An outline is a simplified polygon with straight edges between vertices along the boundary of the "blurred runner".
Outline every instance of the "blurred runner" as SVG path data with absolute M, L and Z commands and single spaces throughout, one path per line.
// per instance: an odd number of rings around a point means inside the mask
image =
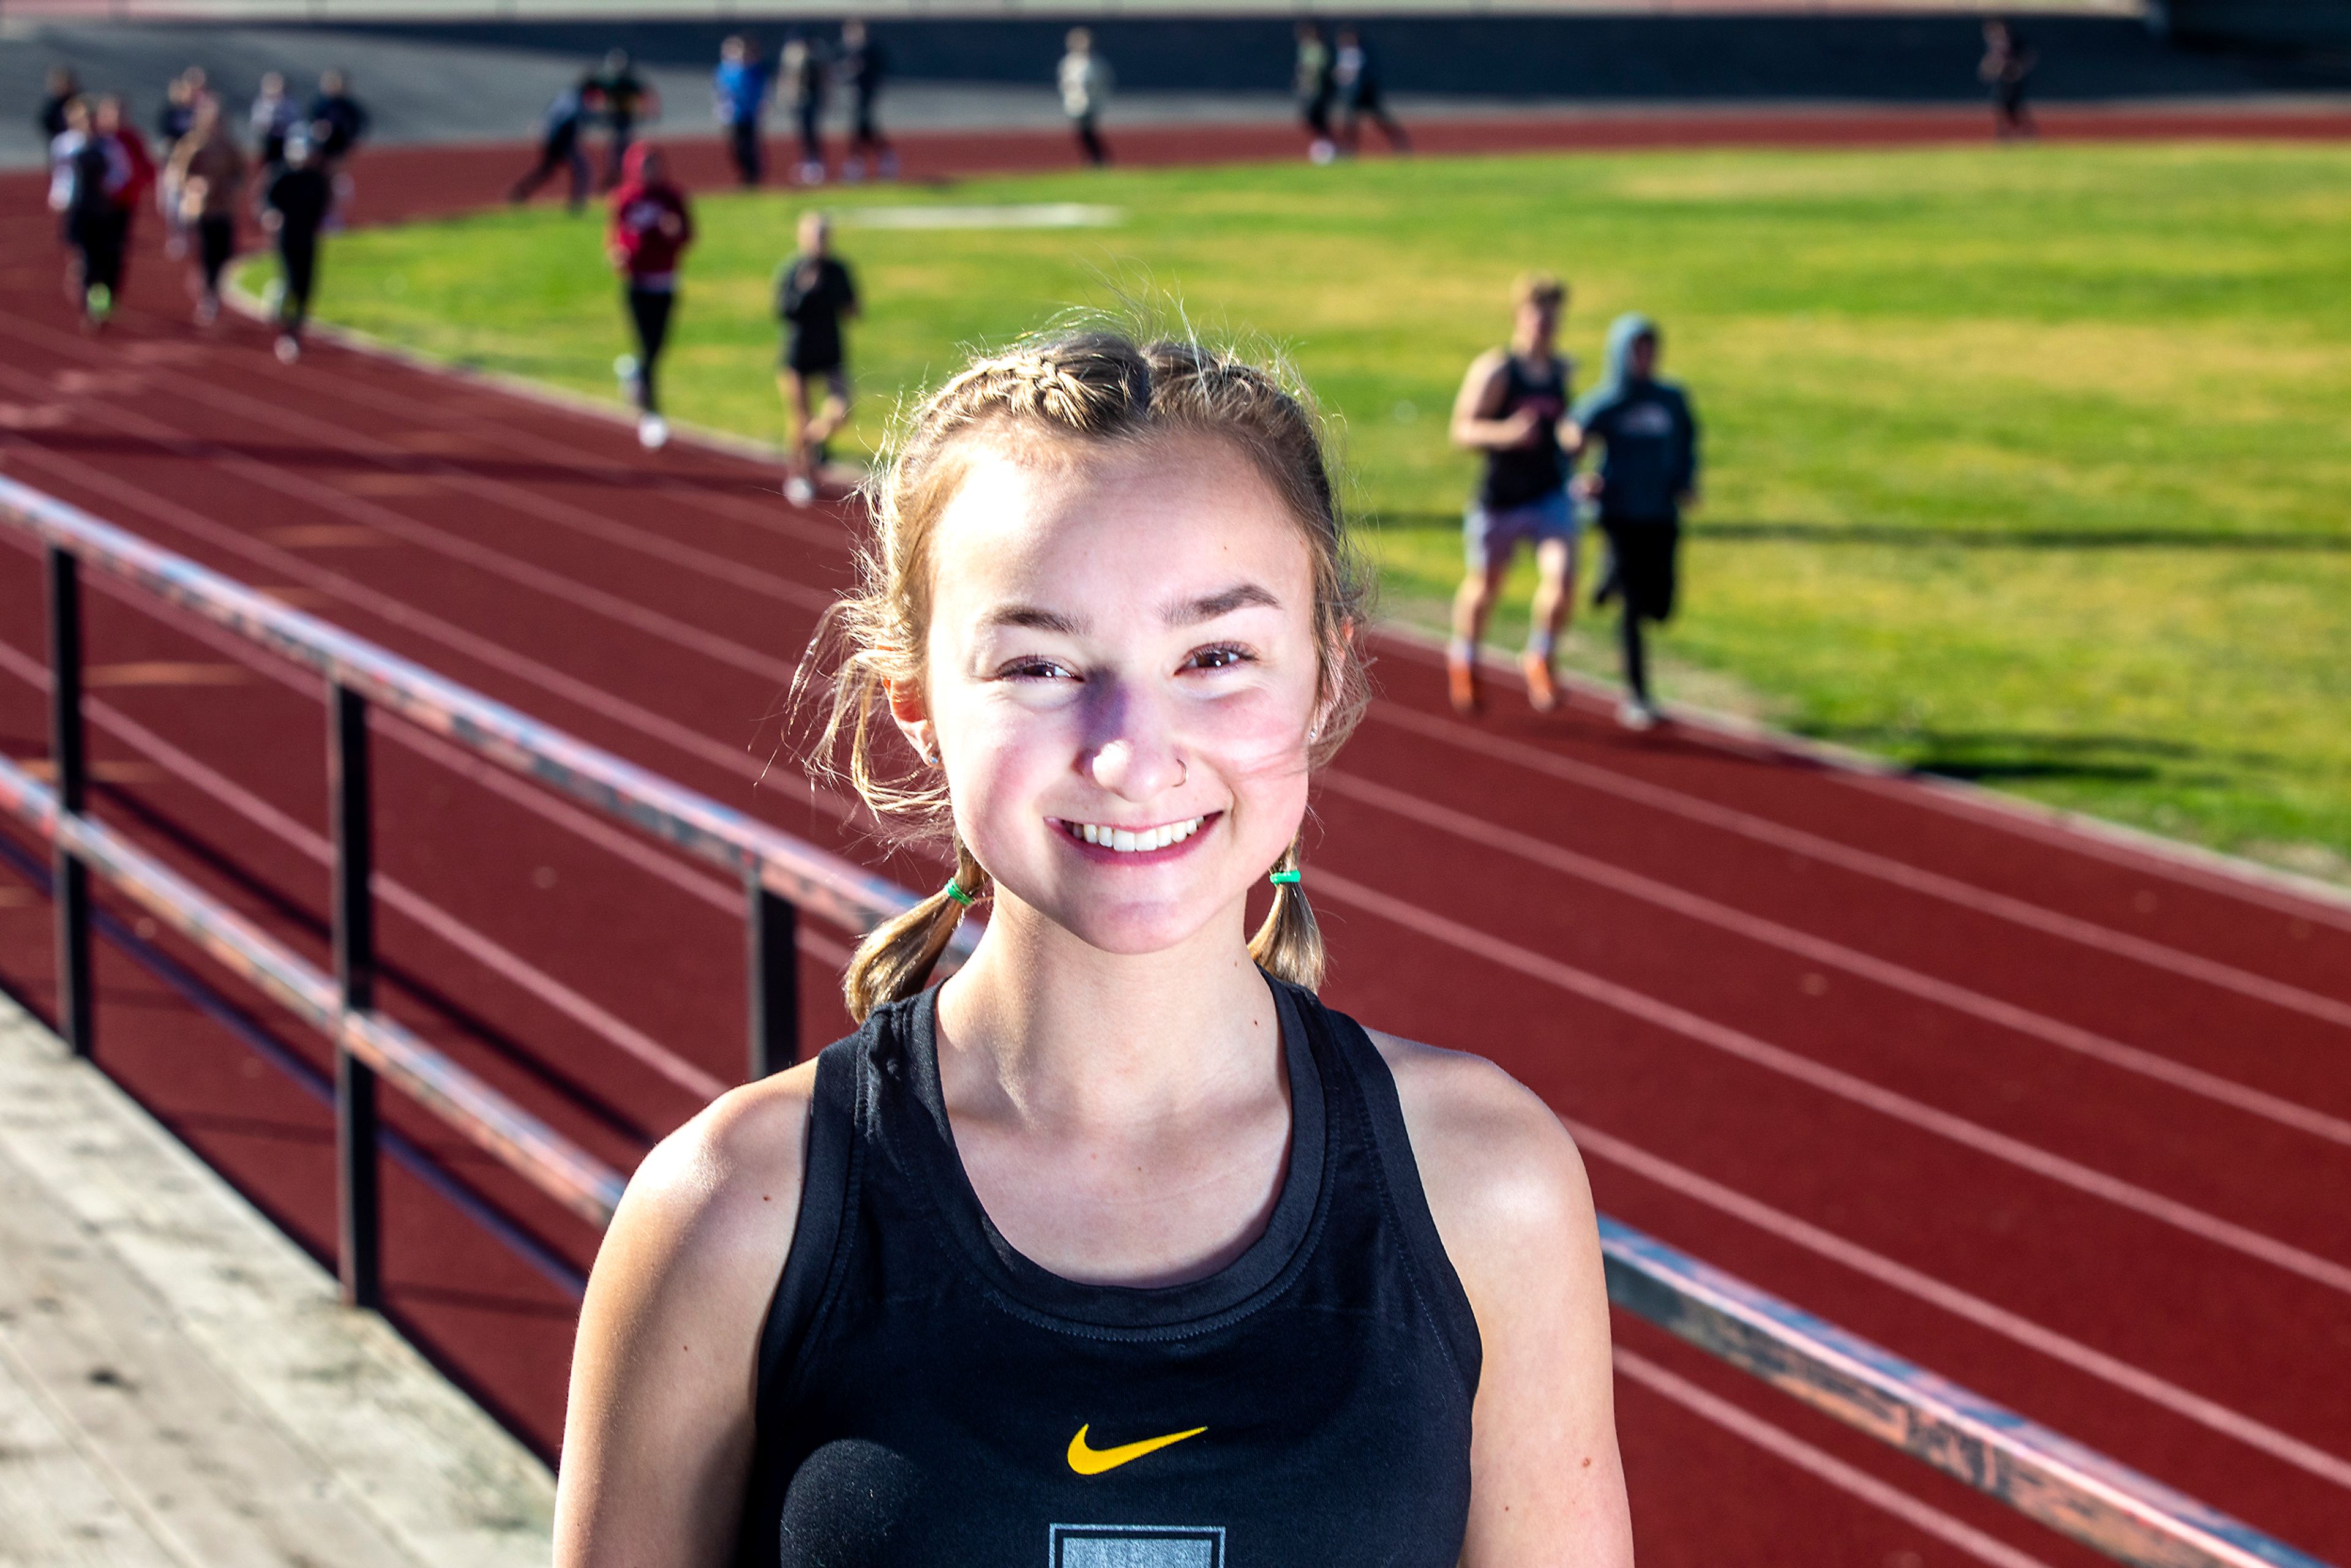
M 334 199 L 333 185 L 308 133 L 299 128 L 288 135 L 282 149 L 282 168 L 267 184 L 261 224 L 273 236 L 281 264 L 282 277 L 277 291 L 277 323 L 280 331 L 274 349 L 280 362 L 291 364 L 298 360 L 316 277 L 319 236 L 326 227 Z
M 740 35 L 728 37 L 722 45 L 721 58 L 714 75 L 714 107 L 716 117 L 726 131 L 730 155 L 741 183 L 747 188 L 759 184 L 763 175 L 763 120 L 771 83 L 769 68 L 754 44 Z
M 2006 19 L 1997 17 L 1985 20 L 1981 27 L 1986 50 L 1979 65 L 1979 78 L 1991 88 L 1994 97 L 1996 138 L 2003 140 L 2037 134 L 2025 98 L 2026 82 L 2038 63 L 2037 54 Z
M 329 231 L 340 230 L 348 216 L 356 186 L 346 164 L 368 131 L 371 118 L 350 91 L 348 76 L 338 68 L 321 73 L 319 94 L 308 106 L 307 116 L 312 161 L 329 182 L 331 202 L 325 225 Z
M 1512 334 L 1508 348 L 1488 350 L 1472 361 L 1457 399 L 1450 429 L 1455 444 L 1484 454 L 1484 472 L 1464 519 L 1466 573 L 1455 598 L 1447 660 L 1449 696 L 1456 709 L 1467 716 L 1480 710 L 1477 654 L 1489 616 L 1520 544 L 1532 546 L 1539 577 L 1522 663 L 1531 704 L 1538 712 L 1549 712 L 1558 701 L 1552 670 L 1556 641 L 1572 613 L 1579 527 L 1565 485 L 1581 436 L 1568 414 L 1573 366 L 1554 348 L 1568 290 L 1556 277 L 1529 273 L 1515 282 Z
M 74 70 L 60 65 L 52 65 L 46 69 L 44 99 L 37 120 L 45 141 L 52 143 L 68 130 L 68 105 L 81 93 L 80 86 Z
M 610 51 L 590 83 L 590 108 L 601 119 L 607 129 L 608 140 L 603 182 L 608 190 L 624 179 L 630 148 L 638 120 L 658 119 L 661 110 L 658 94 L 635 74 L 628 52 L 616 48 Z
M 794 118 L 799 149 L 795 176 L 804 184 L 821 184 L 827 176 L 827 167 L 822 144 L 821 122 L 827 81 L 822 55 L 808 38 L 796 35 L 787 41 L 780 57 L 779 94 Z
M 1332 54 L 1316 22 L 1308 19 L 1296 25 L 1297 48 L 1292 83 L 1303 122 L 1310 134 L 1310 159 L 1317 164 L 1331 162 L 1337 153 L 1330 121 L 1334 94 Z
M 82 315 L 85 330 L 99 330 L 109 320 L 120 286 L 127 218 L 115 199 L 123 167 L 97 132 L 93 109 L 88 99 L 78 97 L 68 100 L 63 110 L 65 128 L 52 142 L 49 206 L 59 214 L 62 236 L 70 249 L 66 291 Z
M 287 94 L 283 74 L 273 71 L 263 74 L 248 114 L 248 128 L 259 163 L 266 175 L 273 176 L 283 162 L 284 143 L 299 120 L 298 110 Z
M 887 71 L 887 58 L 880 45 L 870 38 L 865 23 L 852 17 L 843 23 L 837 63 L 838 75 L 852 95 L 852 124 L 849 153 L 844 165 L 844 178 L 852 183 L 864 178 L 870 158 L 873 172 L 882 179 L 895 178 L 898 162 L 893 149 L 880 131 L 877 117 L 878 97 Z
M 796 507 L 811 503 L 825 456 L 825 444 L 846 420 L 852 400 L 841 322 L 858 314 L 860 305 L 851 273 L 829 250 L 830 225 L 823 213 L 804 213 L 799 222 L 799 253 L 781 265 L 775 278 L 776 313 L 787 326 L 778 381 L 792 426 L 794 465 L 784 490 Z M 822 408 L 810 414 L 810 382 L 820 377 L 827 387 Z
M 593 177 L 580 143 L 587 114 L 586 99 L 587 80 L 563 89 L 550 101 L 542 116 L 540 150 L 536 162 L 507 193 L 510 204 L 526 203 L 559 168 L 569 172 L 569 206 L 575 214 L 583 207 Z
M 1070 118 L 1084 162 L 1099 167 L 1109 161 L 1108 150 L 1099 132 L 1099 120 L 1113 86 L 1113 74 L 1106 61 L 1093 52 L 1091 31 L 1083 26 L 1070 29 L 1065 37 L 1066 53 L 1058 66 L 1057 83 L 1066 115 Z
M 614 370 L 640 412 L 638 432 L 641 444 L 649 450 L 665 445 L 670 431 L 659 410 L 656 385 L 657 368 L 674 309 L 680 260 L 694 236 L 691 214 L 682 193 L 667 180 L 665 161 L 657 147 L 632 147 L 626 156 L 623 183 L 612 193 L 607 255 L 624 282 L 624 301 L 637 345 L 636 354 L 620 356 Z
M 1357 31 L 1350 26 L 1337 30 L 1332 70 L 1334 86 L 1342 110 L 1341 141 L 1350 155 L 1360 150 L 1360 122 L 1367 117 L 1379 127 L 1392 152 L 1409 152 L 1411 143 L 1402 126 L 1385 110 L 1375 59 Z
M 97 99 L 92 118 L 92 134 L 102 145 L 110 162 L 110 191 L 116 212 L 116 231 L 110 291 L 113 304 L 120 305 L 137 214 L 157 183 L 157 170 L 145 139 L 131 120 L 120 95 L 109 93 Z
M 172 154 L 169 183 L 178 193 L 178 216 L 197 236 L 195 320 L 207 326 L 218 318 L 220 274 L 235 251 L 237 206 L 247 172 L 246 159 L 225 123 L 220 100 L 207 94 L 200 99 L 190 129 Z
M 156 186 L 157 209 L 165 227 L 165 255 L 175 261 L 183 257 L 187 250 L 179 185 L 172 161 L 179 143 L 189 134 L 199 104 L 206 99 L 207 76 L 201 67 L 191 66 L 167 84 L 166 99 L 158 114 L 155 152 L 162 166 Z
M 1643 622 L 1669 620 L 1676 605 L 1681 510 L 1697 499 L 1698 429 L 1687 398 L 1680 387 L 1656 378 L 1661 345 L 1657 328 L 1645 316 L 1626 313 L 1611 325 L 1605 379 L 1575 410 L 1586 440 L 1601 443 L 1604 452 L 1596 472 L 1586 476 L 1578 488 L 1597 502 L 1599 523 L 1610 544 L 1610 564 L 1594 602 L 1621 598 L 1620 635 L 1627 695 L 1618 716 L 1629 727 L 1644 730 L 1656 723 L 1659 713 L 1648 689 Z

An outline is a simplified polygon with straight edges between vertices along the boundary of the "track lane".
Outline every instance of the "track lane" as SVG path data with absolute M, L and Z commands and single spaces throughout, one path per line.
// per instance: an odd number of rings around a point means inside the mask
M 1803 1507 L 1783 1507 L 1793 1494 L 1782 1469 L 1782 1460 L 1771 1460 L 1766 1454 L 1766 1465 L 1756 1470 L 1756 1484 L 1760 1489 L 1754 1510 L 1732 1510 L 1739 1517 L 1712 1533 L 1698 1526 L 1689 1526 L 1696 1535 L 1684 1535 L 1673 1526 L 1644 1529 L 1644 1547 L 1646 1555 L 1656 1545 L 1683 1540 L 1709 1561 L 1718 1561 L 1725 1556 L 1738 1556 L 1739 1561 L 1760 1561 L 1755 1541 L 1764 1537 L 1771 1542 L 1761 1552 L 1761 1561 L 1775 1561 L 1782 1552 L 1782 1543 L 1805 1542 L 1811 1549 L 1789 1549 L 1789 1561 L 1823 1561 L 1819 1547 L 1830 1547 L 1826 1556 L 1844 1556 L 1846 1547 L 1858 1540 L 1879 1540 L 1874 1533 L 1883 1529 L 1883 1521 L 1864 1507 L 1858 1511 L 1850 1509 L 1850 1495 L 1829 1489 L 1829 1494 L 1821 1499 L 1803 1494 Z M 546 710 L 546 699 L 551 689 L 546 683 L 547 674 L 557 674 L 579 686 L 592 686 L 592 682 L 579 672 L 586 665 L 569 665 L 569 658 L 574 655 L 574 648 L 551 649 L 548 646 L 536 646 L 528 653 L 514 653 L 497 641 L 517 634 L 537 637 L 530 625 L 520 625 L 510 618 L 504 624 L 493 618 L 465 633 L 485 645 L 480 650 L 486 657 L 485 667 L 508 685 L 524 681 L 519 705 L 529 710 Z M 1665 1401 L 1666 1410 L 1648 1410 L 1638 1408 L 1632 1394 L 1627 1394 L 1627 1449 L 1636 1448 L 1650 1433 L 1667 1432 L 1673 1436 L 1666 1450 L 1677 1458 L 1677 1465 L 1707 1451 L 1707 1444 L 1717 1439 L 1707 1437 L 1709 1427 L 1702 1417 L 1693 1417 L 1685 1406 L 1672 1406 L 1672 1401 Z M 1915 1470 L 1896 1455 L 1886 1455 L 1878 1449 L 1855 1454 L 1855 1461 L 1866 1472 L 1866 1466 L 1874 1462 L 1886 1468 L 1886 1473 L 1899 1486 L 1919 1486 Z M 1379 947 L 1363 947 L 1366 961 L 1404 973 L 1417 951 L 1411 944 L 1398 948 L 1381 944 Z M 618 733 L 625 738 L 625 746 L 616 746 L 612 750 L 622 750 L 625 756 L 633 745 L 640 748 L 647 744 L 645 728 L 633 728 L 618 718 L 611 706 L 598 706 L 591 704 L 582 709 L 618 726 Z M 1771 1408 L 1774 1416 L 1788 1409 L 1782 1401 L 1762 1390 L 1740 1386 L 1734 1375 L 1728 1375 L 1734 1384 L 1720 1392 L 1725 1396 L 1748 1396 L 1763 1401 L 1763 1408 Z M 1638 1222 L 1647 1222 L 1638 1211 L 1638 1205 L 1657 1204 L 1657 1199 L 1642 1199 L 1628 1185 L 1624 1196 L 1635 1200 L 1630 1204 L 1622 1204 L 1614 1194 L 1604 1187 L 1604 1201 Z M 407 637 L 413 642 L 413 621 L 409 621 L 409 609 L 392 604 L 378 604 L 389 613 L 384 624 L 394 628 L 398 637 Z M 677 735 L 661 741 L 661 746 L 674 746 L 681 740 L 687 740 L 683 751 L 700 745 L 707 748 L 707 732 L 685 726 Z M 1881 1547 L 1854 1547 L 1860 1553 L 1850 1557 L 1850 1561 L 1882 1561 L 1889 1552 L 1897 1552 L 1900 1544 L 1881 1544 Z M 103 380 L 103 371 L 84 371 L 98 378 L 93 384 L 98 395 L 124 395 L 130 388 Z M 1706 1375 L 1723 1375 L 1721 1369 L 1705 1365 L 1690 1365 L 1680 1369 L 1702 1388 Z M 723 778 L 740 779 L 738 771 L 717 762 L 703 749 L 701 762 Z M 408 506 L 415 491 L 406 497 L 395 488 L 370 497 L 394 506 Z M 655 573 L 644 573 L 644 579 L 630 580 L 630 591 L 635 591 L 641 586 L 649 593 L 659 590 Z M 1822 1449 L 1833 1454 L 1838 1441 L 1855 1441 L 1849 1435 L 1839 1432 L 1822 1438 Z M 2026 1529 L 2020 1539 L 2031 1547 L 2040 1547 L 2049 1540 L 2036 1531 Z M 1682 1488 L 1706 1485 L 1687 1469 L 1671 1479 Z M 1993 1510 L 1992 1528 L 2017 1528 L 2017 1521 Z M 1656 1353 L 1659 1365 L 1669 1365 L 1669 1358 L 1679 1348 L 1667 1345 Z M 384 463 L 385 476 L 409 480 L 417 476 L 413 473 L 403 473 Z M 644 703 L 638 703 L 634 709 L 645 717 L 661 717 L 661 712 Z M 1838 1316 L 1837 1309 L 1823 1300 L 1805 1298 L 1810 1305 L 1818 1305 L 1832 1316 Z M 1992 1507 L 1971 1498 L 1960 1498 L 1960 1515 L 1970 1507 Z M 622 663 L 642 663 L 647 656 L 640 651 L 628 651 Z M 369 552 L 372 559 L 354 570 L 361 574 L 375 571 L 374 552 Z M 2246 1467 L 2238 1459 L 2238 1465 L 2231 1465 L 2240 1474 L 2254 1474 L 2261 1467 Z M 1853 1527 L 1861 1533 L 1848 1540 L 1844 1519 L 1861 1521 Z M 1610 1178 L 1602 1163 L 1598 1176 L 1605 1183 L 1614 1179 L 1622 1184 L 1622 1174 Z M 1689 1077 L 1694 1090 L 1705 1083 L 1705 1074 L 1693 1074 Z M 1666 1510 L 1646 1510 L 1644 1506 L 1644 1523 L 1648 1527 L 1648 1521 Z M 526 415 L 538 422 L 541 409 L 528 409 L 517 418 Z M 508 890 L 496 895 L 507 903 L 515 903 L 512 891 Z M 1662 1480 L 1662 1471 L 1648 1469 L 1653 1484 Z M 1723 1228 L 1723 1239 L 1741 1228 L 1739 1224 Z M 253 576 L 246 569 L 229 567 L 235 576 Z M 2205 1488 L 2209 1494 L 2226 1503 L 2217 1488 Z M 1754 1456 L 1732 1443 L 1751 1465 Z M 1938 1490 L 1939 1484 L 1928 1478 L 1927 1490 Z M 590 428 L 596 421 L 575 421 L 582 429 Z M 719 701 L 735 701 L 730 690 L 719 696 Z M 299 559 L 296 552 L 281 551 L 286 559 Z M 428 661 L 443 665 L 447 662 L 428 653 Z M 1657 1493 L 1643 1493 L 1669 1499 L 1669 1490 L 1657 1490 Z M 319 355 L 314 364 L 324 364 L 330 355 Z M 1930 1542 L 1930 1556 L 1939 1556 L 1939 1548 Z M 1706 1251 L 1705 1242 L 1693 1238 L 1693 1245 Z M 593 479 L 587 479 L 585 489 L 597 490 Z M 2304 1532 L 2301 1539 L 2308 1545 L 2314 1538 Z M 1888 1204 L 1894 1204 L 1899 1194 L 1888 1194 Z M 1780 1521 L 1780 1528 L 1773 1531 L 1770 1521 Z M 1335 992 L 1342 1004 L 1347 1004 L 1347 998 Z M 273 527 L 298 527 L 298 524 L 273 524 Z M 691 486 L 686 486 L 686 495 L 678 498 L 691 498 Z M 531 677 L 525 679 L 521 670 L 531 670 Z M 257 367 L 265 376 L 268 376 L 268 367 Z M 1763 1281 L 1778 1284 L 1764 1273 Z M 2284 1488 L 2288 1494 L 2303 1495 L 2293 1491 L 2293 1488 Z M 395 637 L 380 637 L 386 642 L 395 642 Z M 501 531 L 507 529 L 507 523 L 500 522 Z M 1966 1262 L 1966 1255 L 1959 1255 L 1959 1262 Z M 1634 1331 L 1628 1339 L 1636 1338 L 1639 1331 Z M 434 601 L 435 612 L 440 612 L 440 601 Z M 2244 1510 L 2259 1519 L 2262 1514 L 2252 1514 L 2252 1510 Z M 601 673 L 601 665 L 597 665 L 594 673 Z M 625 462 L 633 460 L 623 452 Z M 489 682 L 475 682 L 475 685 L 489 685 Z M 468 829 L 468 840 L 475 835 Z M 246 367 L 240 361 L 240 375 Z M 641 498 L 644 491 L 634 491 Z M 1792 1420 L 1792 1427 L 1802 1424 Z M 449 625 L 449 630 L 458 630 L 455 625 Z M 2057 1561 L 2057 1556 L 2050 1556 L 2049 1561 Z M 736 501 L 736 496 L 729 496 L 729 501 Z M 590 695 L 586 690 L 578 695 Z M 2176 1472 L 2175 1479 L 2185 1479 Z M 677 685 L 673 672 L 673 685 Z M 306 402 L 306 410 L 314 406 Z

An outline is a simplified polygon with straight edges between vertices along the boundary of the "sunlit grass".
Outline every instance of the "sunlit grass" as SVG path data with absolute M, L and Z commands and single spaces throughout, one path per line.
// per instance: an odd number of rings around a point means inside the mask
M 1794 727 L 2061 803 L 2339 874 L 2351 836 L 2351 152 L 2240 145 L 1515 158 L 1053 176 L 827 193 L 829 204 L 1110 202 L 1128 214 L 1114 229 L 843 232 L 871 308 L 852 339 L 862 403 L 844 446 L 870 450 L 901 396 L 958 364 L 963 344 L 999 341 L 1073 305 L 1115 307 L 1123 294 L 1176 301 L 1202 328 L 1258 333 L 1287 349 L 1344 423 L 1344 453 L 1395 614 L 1428 621 L 1458 570 L 1458 513 L 1471 465 L 1444 442 L 1444 416 L 1462 365 L 1501 331 L 1508 278 L 1529 265 L 1561 270 L 1576 285 L 1567 343 L 1592 372 L 1609 317 L 1637 307 L 1666 323 L 1669 371 L 1690 386 L 1707 430 L 1707 497 L 1689 553 L 1687 613 L 1667 638 L 1681 685 Z M 322 291 L 328 316 L 433 353 L 610 398 L 623 328 L 596 219 L 544 209 L 356 235 L 334 243 Z M 774 194 L 704 199 L 665 384 L 675 417 L 780 441 L 768 285 L 801 201 Z M 1604 668 L 1602 637 L 1574 657 Z

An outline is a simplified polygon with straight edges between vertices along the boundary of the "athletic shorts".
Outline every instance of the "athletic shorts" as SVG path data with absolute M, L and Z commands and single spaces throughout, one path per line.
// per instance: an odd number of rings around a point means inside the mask
M 1495 510 L 1474 499 L 1464 517 L 1465 558 L 1470 571 L 1484 571 L 1491 561 L 1507 561 L 1522 542 L 1537 545 L 1554 539 L 1573 542 L 1581 533 L 1581 522 L 1563 488 L 1520 506 Z
M 1633 520 L 1604 519 L 1601 525 L 1611 546 L 1610 582 L 1623 600 L 1626 612 L 1648 620 L 1664 622 L 1673 615 L 1677 595 L 1677 555 L 1680 528 L 1677 519 Z

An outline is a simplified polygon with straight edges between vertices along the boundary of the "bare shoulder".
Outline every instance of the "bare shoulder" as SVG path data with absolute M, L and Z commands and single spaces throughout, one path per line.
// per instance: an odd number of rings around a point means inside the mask
M 791 1237 L 801 1186 L 815 1069 L 813 1061 L 721 1096 L 655 1145 L 632 1175 L 605 1245 L 627 1259 L 638 1256 L 708 1285 L 736 1268 L 779 1268 Z
M 1510 357 L 1507 350 L 1496 348 L 1485 350 L 1473 359 L 1465 375 L 1465 388 L 1484 389 L 1499 377 Z
M 1489 1249 L 1514 1249 L 1548 1241 L 1587 1244 L 1595 1232 L 1593 1205 L 1579 1153 L 1570 1134 L 1542 1100 L 1485 1058 L 1373 1032 L 1372 1038 L 1394 1076 L 1412 1146 L 1434 1218 L 1464 1276 Z

